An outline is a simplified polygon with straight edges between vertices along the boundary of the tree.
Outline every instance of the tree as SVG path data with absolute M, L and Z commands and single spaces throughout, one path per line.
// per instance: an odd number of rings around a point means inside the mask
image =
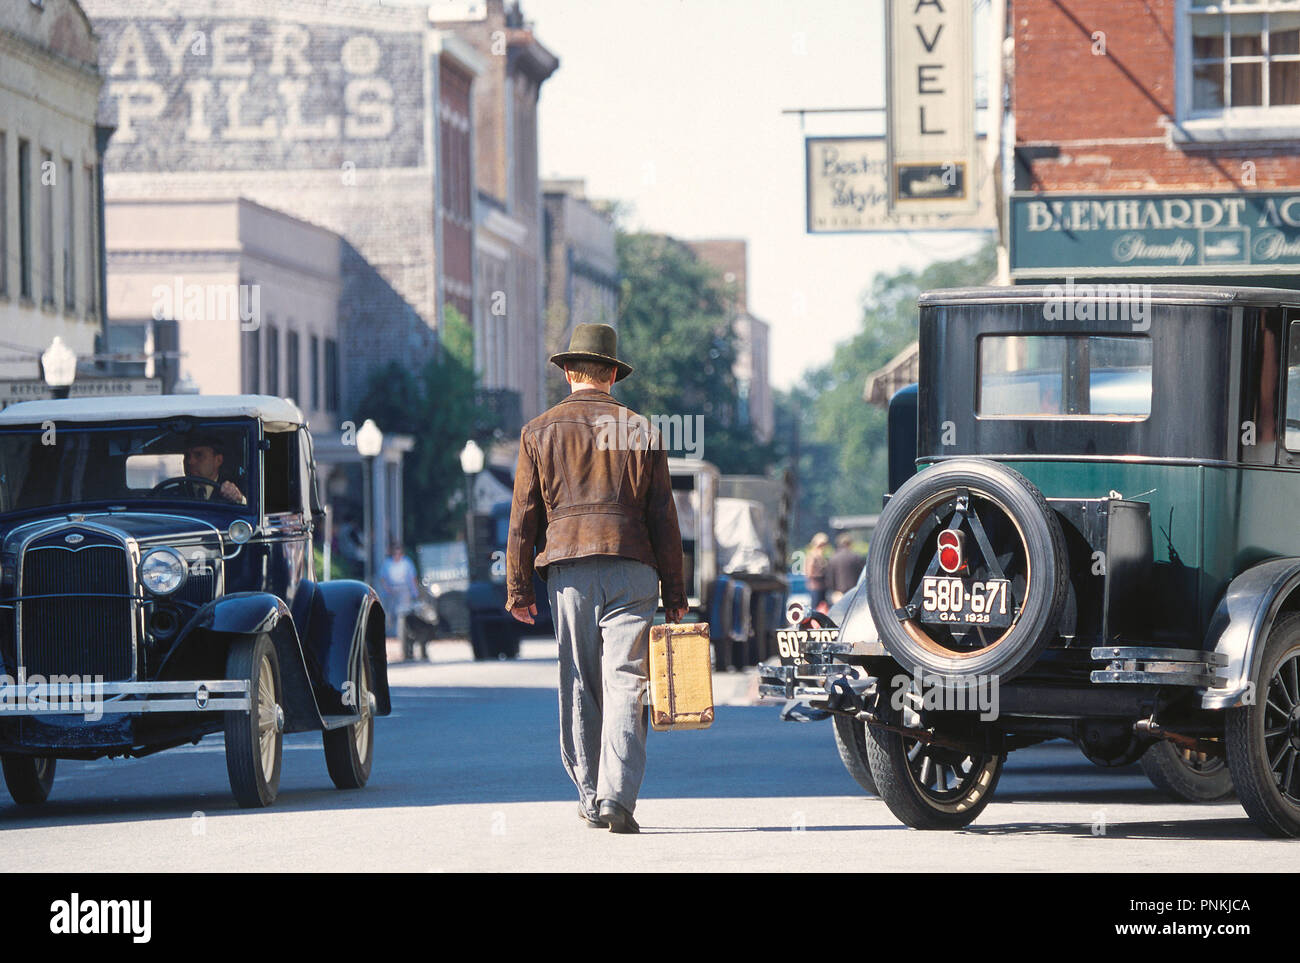
M 816 531 L 827 528 L 830 515 L 877 513 L 887 486 L 887 412 L 862 400 L 867 375 L 885 365 L 917 337 L 917 296 L 927 290 L 986 283 L 995 274 L 995 250 L 991 243 L 967 258 L 933 263 L 920 271 L 906 270 L 877 277 L 863 300 L 862 328 L 849 340 L 836 346 L 832 362 L 808 372 L 793 391 L 777 394 L 779 434 L 785 445 L 792 448 L 792 438 L 798 440 L 798 475 L 800 487 L 794 545 L 806 543 Z
M 467 438 L 482 431 L 475 404 L 475 378 L 472 361 L 472 331 L 464 318 L 452 307 L 445 308 L 439 354 L 416 373 L 395 362 L 373 374 L 358 409 L 358 422 L 371 417 L 384 431 L 412 435 L 416 443 L 404 460 L 403 480 L 404 532 L 411 543 L 452 539 L 463 526 L 462 506 L 457 499 L 464 485 L 458 456 Z
M 727 310 L 728 291 L 715 270 L 700 260 L 688 246 L 663 235 L 618 233 L 617 246 L 622 287 L 619 316 L 620 353 L 635 367 L 635 375 L 616 386 L 616 394 L 636 411 L 646 415 L 703 415 L 705 456 L 724 473 L 762 473 L 771 463 L 771 449 L 755 441 L 750 426 L 738 424 L 738 390 L 734 373 L 737 347 Z

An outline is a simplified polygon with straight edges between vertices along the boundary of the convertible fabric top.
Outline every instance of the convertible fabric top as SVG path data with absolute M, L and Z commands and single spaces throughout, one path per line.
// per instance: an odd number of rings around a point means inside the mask
M 181 395 L 122 396 L 30 401 L 12 405 L 0 412 L 0 426 L 39 424 L 46 422 L 111 422 L 182 417 L 211 418 L 247 417 L 261 419 L 269 431 L 293 430 L 306 423 L 301 412 L 290 400 L 266 395 Z

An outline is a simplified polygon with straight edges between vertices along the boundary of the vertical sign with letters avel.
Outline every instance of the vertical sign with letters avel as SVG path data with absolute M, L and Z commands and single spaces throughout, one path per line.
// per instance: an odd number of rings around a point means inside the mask
M 890 180 L 890 210 L 894 213 L 972 213 L 977 207 L 972 26 L 972 0 L 886 0 L 887 100 L 887 128 Z

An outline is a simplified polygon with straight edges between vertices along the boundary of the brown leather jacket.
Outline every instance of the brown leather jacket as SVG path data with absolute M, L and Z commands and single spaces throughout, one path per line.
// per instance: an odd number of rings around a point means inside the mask
M 646 444 L 649 434 L 627 430 L 639 416 L 604 392 L 588 388 L 573 393 L 522 428 L 507 545 L 507 609 L 534 604 L 533 568 L 544 578 L 549 563 L 595 556 L 615 556 L 633 559 L 657 568 L 665 609 L 685 609 L 687 602 L 683 576 L 684 556 L 665 452 L 661 446 Z

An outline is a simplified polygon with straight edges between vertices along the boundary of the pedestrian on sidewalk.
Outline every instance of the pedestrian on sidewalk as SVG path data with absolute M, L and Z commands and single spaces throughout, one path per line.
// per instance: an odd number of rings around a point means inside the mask
M 849 533 L 842 533 L 836 540 L 837 550 L 828 562 L 828 599 L 831 605 L 838 603 L 843 596 L 856 585 L 865 563 L 865 557 L 853 551 L 853 538 Z
M 399 542 L 392 540 L 389 545 L 389 554 L 382 562 L 379 569 L 378 590 L 387 620 L 387 633 L 389 637 L 397 636 L 402 644 L 404 661 L 414 661 L 414 644 L 406 624 L 407 615 L 414 609 L 419 597 L 419 591 L 415 567 Z M 424 656 L 424 646 L 420 645 L 422 659 Z
M 684 557 L 665 451 L 647 421 L 610 396 L 613 384 L 632 373 L 632 367 L 618 358 L 616 330 L 605 324 L 578 324 L 567 350 L 549 359 L 565 372 L 571 394 L 522 428 L 507 545 L 507 608 L 518 621 L 532 625 L 536 612 L 533 571 L 546 580 L 559 650 L 559 706 L 562 761 L 579 794 L 579 815 L 589 826 L 623 834 L 640 832 L 633 815 L 646 763 L 649 634 L 661 594 L 668 622 L 680 621 L 687 609 L 683 572 Z
M 805 577 L 807 589 L 811 597 L 811 606 L 816 611 L 824 613 L 828 610 L 826 581 L 828 568 L 827 550 L 830 544 L 829 536 L 822 532 L 818 532 L 814 536 L 805 553 L 802 571 Z

